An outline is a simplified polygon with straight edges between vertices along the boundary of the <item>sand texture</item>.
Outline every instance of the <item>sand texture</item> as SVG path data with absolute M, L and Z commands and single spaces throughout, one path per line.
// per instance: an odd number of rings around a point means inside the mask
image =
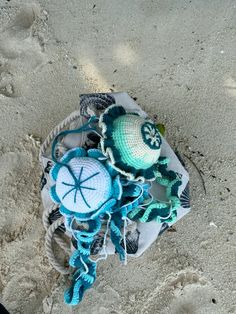
M 236 313 L 236 183 L 236 0 L 178 0 L 129 0 L 125 1 L 109 0 L 69 0 L 10 1 L 0 0 L 0 165 L 0 298 L 12 314 L 62 314 L 66 313 L 103 314 L 215 314 Z M 40 144 L 52 128 L 74 110 L 79 108 L 79 93 L 126 91 L 152 116 L 157 115 L 158 121 L 166 125 L 168 142 L 182 155 L 191 178 L 192 212 L 178 222 L 172 230 L 167 232 L 139 259 L 129 259 L 127 266 L 121 266 L 116 255 L 99 264 L 97 281 L 79 306 L 72 309 L 63 304 L 63 292 L 68 282 L 49 265 L 44 248 L 44 231 L 41 219 L 42 209 L 39 189 L 40 173 L 38 154 Z

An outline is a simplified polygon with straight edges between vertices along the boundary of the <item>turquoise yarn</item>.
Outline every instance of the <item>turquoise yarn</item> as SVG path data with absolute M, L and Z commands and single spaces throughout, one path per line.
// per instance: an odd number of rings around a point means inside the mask
M 113 122 L 113 128 L 112 137 L 116 148 L 119 152 L 121 157 L 121 161 L 126 164 L 137 169 L 147 169 L 158 161 L 159 153 L 154 155 L 151 159 L 149 157 L 153 150 L 154 154 L 160 147 L 161 139 L 155 126 L 148 122 L 144 122 L 139 116 L 130 114 L 125 114 L 120 117 L 116 118 Z M 132 134 L 128 129 L 132 127 L 135 128 L 135 123 L 141 124 L 137 131 L 140 132 L 139 143 L 135 142 L 135 138 L 128 138 L 129 131 Z M 148 127 L 153 127 L 156 137 L 154 138 L 160 140 L 156 143 L 154 141 L 152 145 L 152 141 L 147 137 L 150 136 L 151 131 Z M 145 143 L 145 145 L 141 144 Z M 148 149 L 151 148 L 152 150 Z
M 160 160 L 158 166 L 158 170 L 164 177 L 157 177 L 156 180 L 159 184 L 166 187 L 166 196 L 170 203 L 155 200 L 147 206 L 141 206 L 143 207 L 138 206 L 129 213 L 128 217 L 133 220 L 137 220 L 143 223 L 149 222 L 154 220 L 158 223 L 168 222 L 171 223 L 175 222 L 177 218 L 177 210 L 181 205 L 180 200 L 178 194 L 179 187 L 182 183 L 182 182 L 174 171 L 168 171 L 167 168 L 168 164 L 168 160 L 164 157 L 160 157 Z
M 73 228 L 73 219 L 67 217 L 67 225 L 69 230 L 70 230 L 77 241 L 77 250 L 75 250 L 70 258 L 69 262 L 70 266 L 76 269 L 73 275 L 71 287 L 66 290 L 64 294 L 64 298 L 65 302 L 70 305 L 77 305 L 82 299 L 85 291 L 90 288 L 96 279 L 96 269 L 97 267 L 96 262 L 90 259 L 91 251 L 91 246 L 95 235 L 100 231 L 101 227 L 101 223 L 99 219 L 95 220 L 91 220 L 87 221 L 88 226 L 87 230 L 80 231 Z
M 76 249 L 70 258 L 69 263 L 71 267 L 75 269 L 72 278 L 71 287 L 66 290 L 64 295 L 65 303 L 72 305 L 76 305 L 80 303 L 86 290 L 90 288 L 96 279 L 96 261 L 91 260 L 91 248 L 96 235 L 98 235 L 101 229 L 102 221 L 108 221 L 107 228 L 109 227 L 111 241 L 112 241 L 121 260 L 124 261 L 126 256 L 126 250 L 120 245 L 124 235 L 122 231 L 125 227 L 124 219 L 127 219 L 127 214 L 134 208 L 150 197 L 149 193 L 150 183 L 128 182 L 125 177 L 121 179 L 119 173 L 113 168 L 104 155 L 99 149 L 90 149 L 86 151 L 84 148 L 78 147 L 70 150 L 59 160 L 56 159 L 54 152 L 59 139 L 69 133 L 79 133 L 88 130 L 92 130 L 88 123 L 79 129 L 70 131 L 64 131 L 57 136 L 54 141 L 52 147 L 52 157 L 55 163 L 50 172 L 51 177 L 55 182 L 50 191 L 51 198 L 55 203 L 59 204 L 60 213 L 65 217 L 65 227 L 73 236 L 76 241 Z M 95 194 L 104 186 L 104 192 L 99 197 Z M 79 229 L 82 223 L 88 224 L 86 229 Z M 64 202 L 69 199 L 70 202 Z
M 51 188 L 50 192 L 52 200 L 60 205 L 60 212 L 64 215 L 72 215 L 81 220 L 95 219 L 95 218 L 112 209 L 112 208 L 121 197 L 122 193 L 122 187 L 120 181 L 119 175 L 113 176 L 109 172 L 110 167 L 106 168 L 105 156 L 97 149 L 91 149 L 86 152 L 83 148 L 76 148 L 70 150 L 61 158 L 60 163 L 53 166 L 50 172 L 51 177 L 55 181 L 55 185 Z
M 115 247 L 117 252 L 119 255 L 121 261 L 124 261 L 125 259 L 125 251 L 121 244 L 122 237 L 121 228 L 124 227 L 122 218 L 123 218 L 121 213 L 119 212 L 115 212 L 117 213 L 112 214 L 112 218 L 110 228 L 110 234 L 111 240 Z
M 64 131 L 57 135 L 52 145 L 52 158 L 55 163 L 50 172 L 51 177 L 55 182 L 50 191 L 51 199 L 59 205 L 60 212 L 64 217 L 65 229 L 70 232 L 75 240 L 75 249 L 69 260 L 69 264 L 74 270 L 71 280 L 71 286 L 65 291 L 64 298 L 66 304 L 75 305 L 80 303 L 85 293 L 95 282 L 97 274 L 97 261 L 107 256 L 106 247 L 106 237 L 109 236 L 121 261 L 125 262 L 127 253 L 125 232 L 128 218 L 144 223 L 152 221 L 159 223 L 176 221 L 177 211 L 180 205 L 178 193 L 181 180 L 175 172 L 167 170 L 168 164 L 167 158 L 159 156 L 162 140 L 159 132 L 152 121 L 145 119 L 134 113 L 129 113 L 121 106 L 109 106 L 99 120 L 99 125 L 102 129 L 102 138 L 98 149 L 85 149 L 81 147 L 77 147 L 68 151 L 61 159 L 57 160 L 55 153 L 56 146 L 61 138 L 70 133 L 79 133 L 89 131 L 95 131 L 95 124 L 99 119 L 95 117 L 90 118 L 88 122 L 80 128 L 75 130 Z M 169 203 L 153 200 L 150 190 L 152 180 L 156 180 L 160 184 L 166 188 L 166 193 Z M 101 236 L 105 223 L 107 228 L 104 236 L 102 249 L 106 251 L 103 256 L 94 261 L 92 254 L 97 255 L 92 250 L 95 239 Z M 136 142 L 131 139 L 129 131 L 135 135 Z
M 66 304 L 71 305 L 78 305 L 81 301 L 86 290 L 88 290 L 92 285 L 96 279 L 96 274 L 97 264 L 89 259 L 85 256 L 82 263 L 81 259 L 81 255 L 82 256 L 80 252 L 75 251 L 71 258 L 70 263 L 72 263 L 77 269 L 77 270 L 73 275 L 71 287 L 66 290 L 64 294 L 64 299 Z M 84 265 L 84 264 L 86 263 L 86 269 Z
M 105 218 L 106 213 L 111 212 L 115 205 L 120 200 L 122 193 L 122 188 L 119 176 L 106 162 L 106 158 L 99 149 L 91 149 L 87 151 L 79 147 L 70 150 L 58 161 L 55 156 L 54 153 L 59 138 L 69 133 L 78 133 L 93 129 L 88 125 L 96 119 L 91 118 L 89 122 L 77 130 L 64 131 L 57 135 L 52 145 L 52 157 L 55 163 L 50 172 L 51 177 L 55 182 L 50 191 L 51 199 L 60 205 L 59 209 L 61 213 L 65 218 L 65 223 L 66 229 L 72 233 L 77 242 L 77 248 L 72 255 L 69 261 L 70 266 L 76 269 L 72 278 L 71 288 L 67 289 L 64 295 L 64 299 L 67 304 L 74 305 L 78 304 L 82 299 L 85 291 L 90 288 L 96 278 L 96 261 L 90 260 L 91 250 L 91 246 L 94 240 L 94 236 L 101 230 L 101 222 L 100 217 Z M 75 219 L 79 223 L 85 221 L 88 226 L 88 230 L 78 230 L 73 225 Z
M 110 158 L 111 165 L 119 172 L 130 180 L 154 180 L 157 174 L 155 170 L 155 165 L 157 165 L 160 153 L 162 139 L 158 130 L 152 121 L 145 119 L 134 113 L 127 113 L 125 109 L 121 106 L 111 105 L 113 106 L 108 107 L 99 120 L 99 125 L 102 130 L 101 148 L 104 154 Z
M 154 150 L 159 150 L 162 142 L 161 137 L 158 130 L 154 124 L 150 122 L 146 122 L 142 125 L 141 129 L 141 133 L 143 138 L 143 140 L 148 146 Z

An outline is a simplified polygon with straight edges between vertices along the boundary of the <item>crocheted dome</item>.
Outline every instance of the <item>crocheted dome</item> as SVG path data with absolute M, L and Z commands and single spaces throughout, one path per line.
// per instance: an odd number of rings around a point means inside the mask
M 118 171 L 127 176 L 132 180 L 137 179 L 141 179 L 154 180 L 156 176 L 155 171 L 155 164 L 157 164 L 160 155 L 161 143 L 161 137 L 156 127 L 152 121 L 145 119 L 134 113 L 126 113 L 125 109 L 121 106 L 110 106 L 101 117 L 99 122 L 102 129 L 103 138 L 101 141 L 101 146 L 103 153 L 109 156 L 113 165 Z
M 73 173 L 77 180 L 75 181 L 72 175 L 66 167 L 62 167 L 58 172 L 56 188 L 56 192 L 61 201 L 62 205 L 68 208 L 72 211 L 77 212 L 87 213 L 95 209 L 97 209 L 111 196 L 112 190 L 112 181 L 110 176 L 108 172 L 102 164 L 96 160 L 89 158 L 78 157 L 72 159 L 68 164 L 71 168 Z
M 51 196 L 54 202 L 61 204 L 60 211 L 65 214 L 72 213 L 79 218 L 83 219 L 94 217 L 95 212 L 100 213 L 112 207 L 121 196 L 122 188 L 119 180 L 119 176 L 113 177 L 111 172 L 104 162 L 105 158 L 99 150 L 95 149 L 88 150 L 88 152 L 81 148 L 75 148 L 66 153 L 59 163 L 54 166 L 51 171 L 51 175 L 56 184 L 51 189 Z

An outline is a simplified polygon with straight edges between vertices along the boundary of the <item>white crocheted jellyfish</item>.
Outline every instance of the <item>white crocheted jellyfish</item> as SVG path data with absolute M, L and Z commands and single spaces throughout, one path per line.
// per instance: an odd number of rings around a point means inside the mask
M 106 157 L 97 149 L 86 150 L 78 147 L 70 150 L 61 158 L 60 162 L 56 163 L 51 170 L 51 178 L 55 181 L 55 185 L 51 189 L 51 196 L 54 202 L 60 204 L 60 213 L 67 215 L 73 215 L 80 220 L 94 219 L 107 211 L 111 211 L 112 208 L 121 197 L 122 192 L 122 188 L 119 177 L 106 162 Z

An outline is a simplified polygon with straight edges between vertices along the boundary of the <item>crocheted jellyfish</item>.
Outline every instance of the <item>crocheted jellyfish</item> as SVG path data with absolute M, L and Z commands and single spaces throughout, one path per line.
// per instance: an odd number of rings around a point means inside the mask
M 102 151 L 98 149 L 86 149 L 79 147 L 72 149 L 65 153 L 63 157 L 57 160 L 55 153 L 59 138 L 71 133 L 79 133 L 87 131 L 95 131 L 93 124 L 97 122 L 97 117 L 91 117 L 88 122 L 79 129 L 62 131 L 54 140 L 52 147 L 52 158 L 55 163 L 50 172 L 51 176 L 55 183 L 51 188 L 50 193 L 52 200 L 59 205 L 60 212 L 64 217 L 65 228 L 71 233 L 75 248 L 69 260 L 69 265 L 74 269 L 71 286 L 65 292 L 64 297 L 66 304 L 77 305 L 82 299 L 85 291 L 90 288 L 96 279 L 97 261 L 107 257 L 106 245 L 107 237 L 109 237 L 122 261 L 126 262 L 127 255 L 126 228 L 128 219 L 144 222 L 155 220 L 160 223 L 165 222 L 173 222 L 176 218 L 176 209 L 179 205 L 178 192 L 179 181 L 175 173 L 167 170 L 167 158 L 160 157 L 161 137 L 154 123 L 134 113 L 127 113 L 122 106 L 109 106 L 100 117 L 99 122 L 102 133 L 100 144 Z M 153 200 L 150 190 L 151 186 L 149 181 L 155 180 L 167 189 L 168 204 Z M 95 242 L 103 231 L 98 258 L 92 254 Z
M 125 109 L 121 106 L 112 105 L 105 110 L 105 111 L 101 116 L 99 122 L 102 131 L 101 148 L 103 153 L 110 158 L 112 166 L 118 171 L 130 180 L 154 180 L 159 175 L 156 167 L 160 155 L 162 139 L 159 132 L 154 123 L 150 120 L 145 119 L 135 113 L 127 113 Z
M 81 221 L 90 219 L 94 219 L 105 212 L 110 211 L 121 197 L 122 191 L 119 175 L 116 175 L 112 168 L 107 165 L 105 156 L 97 149 L 91 149 L 87 151 L 82 148 L 75 148 L 68 151 L 52 168 L 50 174 L 55 183 L 52 187 L 50 192 L 52 200 L 56 203 L 60 205 L 60 212 L 64 215 L 68 216 L 72 215 Z
M 111 240 L 115 247 L 122 261 L 125 259 L 125 251 L 122 245 L 122 237 L 121 230 L 124 226 L 127 218 L 127 213 L 149 197 L 149 184 L 143 184 L 138 185 L 127 182 L 121 182 L 119 174 L 107 163 L 107 159 L 99 149 L 90 149 L 87 151 L 82 148 L 76 148 L 68 151 L 60 160 L 56 162 L 50 172 L 52 178 L 55 182 L 50 191 L 52 200 L 60 205 L 60 211 L 65 218 L 65 228 L 71 232 L 76 242 L 76 249 L 71 256 L 69 262 L 70 266 L 75 269 L 72 278 L 72 285 L 65 291 L 64 298 L 66 303 L 73 305 L 78 304 L 82 299 L 84 292 L 91 287 L 96 279 L 96 274 L 97 260 L 91 259 L 91 253 L 93 244 L 102 227 L 102 222 L 106 220 L 107 228 L 106 234 L 109 226 Z M 88 224 L 86 229 L 77 228 L 81 222 Z M 106 246 L 106 235 L 102 244 Z

